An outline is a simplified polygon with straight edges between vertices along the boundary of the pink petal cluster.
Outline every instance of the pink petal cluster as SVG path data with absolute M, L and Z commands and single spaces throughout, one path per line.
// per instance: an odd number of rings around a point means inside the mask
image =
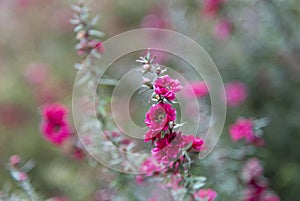
M 155 148 L 152 149 L 151 152 L 153 156 L 158 162 L 166 165 L 171 164 L 173 160 L 180 156 L 181 151 L 188 145 L 192 142 L 192 149 L 195 151 L 199 152 L 202 148 L 203 142 L 204 144 L 203 140 L 192 135 L 182 135 L 181 132 L 173 132 L 175 133 L 167 134 L 163 137 L 165 138 L 158 139 L 155 143 Z
M 183 146 L 185 146 L 191 143 L 192 143 L 192 148 L 193 150 L 198 152 L 201 151 L 202 147 L 204 143 L 204 142 L 201 138 L 193 136 L 194 135 L 183 135 L 181 136 L 183 143 L 182 141 Z
M 186 96 L 191 97 L 195 96 L 195 97 L 199 98 L 203 97 L 207 95 L 209 91 L 208 92 L 208 88 L 205 82 L 203 81 L 194 81 L 196 82 L 191 82 L 190 81 L 189 86 L 186 86 L 184 91 Z
M 42 63 L 32 63 L 26 67 L 24 75 L 26 79 L 29 83 L 36 84 L 41 84 L 46 78 L 49 73 L 48 70 L 48 66 L 46 64 Z
M 233 81 L 225 84 L 225 89 L 227 105 L 230 106 L 235 107 L 240 105 L 246 100 L 247 96 L 247 88 L 245 84 L 239 81 Z
M 55 104 L 49 104 L 44 106 L 43 108 L 42 115 L 41 132 L 48 141 L 56 145 L 60 145 L 64 142 L 70 137 L 71 131 L 70 126 L 67 120 L 67 116 L 68 112 L 67 108 L 63 105 L 58 103 L 53 103 Z
M 144 17 L 141 26 L 143 28 L 154 28 L 167 29 L 165 28 L 169 27 L 169 22 L 165 16 L 163 16 L 155 14 L 149 14 Z
M 141 172 L 146 173 L 146 176 L 149 176 L 153 175 L 154 172 L 158 172 L 163 168 L 159 165 L 158 165 L 155 159 L 151 157 L 148 158 L 142 163 L 140 168 Z M 140 179 L 139 177 L 138 179 Z
M 207 201 L 214 201 L 217 196 L 217 192 L 211 189 L 200 189 L 198 192 L 194 193 L 194 197 L 197 198 L 203 199 Z
M 10 155 L 9 162 L 11 166 L 15 166 L 19 164 L 21 160 L 20 156 L 16 155 L 12 155 L 11 157 Z
M 224 0 L 204 0 L 203 3 L 202 12 L 205 16 L 210 17 L 215 17 L 218 12 L 223 1 Z
M 280 201 L 280 199 L 277 195 L 270 193 L 265 193 L 263 196 L 263 197 L 262 201 Z
M 250 158 L 245 164 L 242 171 L 242 177 L 244 181 L 248 183 L 249 182 L 254 179 L 261 177 L 263 173 L 263 169 L 261 165 L 259 160 L 256 158 Z
M 146 115 L 145 124 L 148 126 L 149 130 L 146 134 L 145 137 L 145 141 L 149 141 L 150 140 L 154 141 L 155 139 L 160 137 L 160 132 L 168 130 L 169 126 L 169 122 L 177 120 L 176 119 L 176 111 L 172 106 L 171 104 L 163 103 L 158 103 L 160 104 L 153 105 L 147 113 Z
M 154 84 L 154 90 L 156 94 L 160 95 L 170 101 L 174 100 L 175 98 L 175 93 L 180 91 L 182 88 L 182 87 L 177 79 L 176 81 L 167 75 L 157 78 Z
M 215 38 L 220 41 L 224 41 L 228 39 L 230 36 L 232 27 L 230 22 L 228 20 L 224 19 L 223 19 L 215 25 L 213 33 Z
M 231 137 L 233 141 L 237 141 L 242 139 L 246 139 L 247 142 L 252 141 L 253 137 L 254 139 L 255 134 L 253 130 L 253 124 L 251 119 L 249 119 L 239 118 L 235 123 L 230 126 L 229 130 Z
M 246 185 L 246 190 L 244 196 L 243 201 L 280 201 L 280 198 L 276 195 L 272 193 L 271 192 L 267 183 L 263 176 L 263 169 L 258 159 L 256 158 L 250 158 L 246 163 L 242 171 L 242 178 Z
M 251 119 L 239 118 L 236 122 L 229 127 L 229 132 L 233 141 L 238 141 L 245 138 L 246 142 L 251 143 L 257 146 L 262 146 L 264 145 L 264 141 L 262 137 L 258 137 L 254 131 L 253 125 L 253 121 Z

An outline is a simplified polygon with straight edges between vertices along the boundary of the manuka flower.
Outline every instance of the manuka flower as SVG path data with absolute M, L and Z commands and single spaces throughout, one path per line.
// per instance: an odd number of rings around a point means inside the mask
M 217 192 L 211 189 L 200 189 L 198 192 L 194 193 L 194 197 L 197 198 L 198 198 L 209 201 L 214 201 L 217 196 Z
M 229 130 L 231 137 L 233 141 L 237 141 L 244 138 L 248 141 L 252 141 L 250 140 L 253 139 L 254 135 L 255 135 L 253 129 L 253 124 L 251 119 L 249 119 L 239 118 L 235 123 L 230 126 Z
M 226 99 L 227 105 L 232 107 L 236 107 L 240 105 L 246 100 L 247 96 L 247 88 L 245 84 L 239 81 L 231 81 L 233 82 L 226 83 L 225 86 Z
M 205 96 L 209 93 L 208 88 L 205 82 L 203 81 L 193 81 L 195 82 L 190 82 L 189 85 L 185 86 L 184 92 L 186 96 L 191 97 L 196 96 L 194 97 L 200 98 Z
M 160 104 L 153 105 L 150 109 L 146 115 L 145 124 L 148 126 L 149 130 L 146 134 L 145 137 L 145 141 L 148 141 L 153 138 L 155 139 L 156 134 L 158 138 L 161 131 L 165 131 L 169 129 L 169 122 L 177 120 L 176 119 L 176 111 L 172 106 L 172 105 L 165 103 L 158 103 Z
M 174 100 L 175 98 L 175 93 L 180 91 L 182 88 L 178 80 L 175 80 L 170 77 L 167 75 L 157 78 L 154 84 L 154 90 L 156 94 L 160 95 L 170 101 Z
M 50 142 L 56 145 L 60 145 L 67 139 L 68 139 L 71 133 L 70 129 L 69 124 L 66 117 L 68 112 L 67 113 L 67 108 L 61 104 L 55 103 L 56 104 L 51 104 L 43 106 L 42 116 L 41 131 L 45 138 Z

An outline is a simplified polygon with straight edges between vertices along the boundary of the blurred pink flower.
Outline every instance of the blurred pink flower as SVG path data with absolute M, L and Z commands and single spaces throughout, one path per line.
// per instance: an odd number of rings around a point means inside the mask
M 246 99 L 247 97 L 247 88 L 245 84 L 239 81 L 233 81 L 225 84 L 226 99 L 227 105 L 234 107 L 237 106 L 241 105 Z
M 198 192 L 194 193 L 194 197 L 196 198 L 205 199 L 207 201 L 214 201 L 217 196 L 217 192 L 211 189 L 200 189 Z
M 26 67 L 24 75 L 25 75 L 26 80 L 30 83 L 35 84 L 39 84 L 43 82 L 46 78 L 48 74 L 48 69 L 47 71 L 48 66 L 46 64 L 42 63 L 32 63 Z
M 172 160 L 176 159 L 179 155 L 180 152 L 183 147 L 182 148 L 183 142 L 181 137 L 181 133 L 179 133 L 173 132 L 175 133 L 167 134 L 164 137 L 156 141 L 155 144 L 155 149 L 154 147 L 151 151 L 153 157 L 157 160 L 159 164 L 169 165 L 173 162 Z
M 166 17 L 156 14 L 151 14 L 147 15 L 143 18 L 141 26 L 143 28 L 157 28 L 164 29 L 168 27 L 169 26 L 169 22 Z
M 84 159 L 86 155 L 85 154 L 85 153 L 81 148 L 77 147 L 75 147 L 73 151 L 73 158 L 76 160 L 80 160 Z
M 193 140 L 192 147 L 193 149 L 197 151 L 201 151 L 202 147 L 204 143 L 204 141 L 200 138 L 196 138 Z
M 157 78 L 154 84 L 155 92 L 157 94 L 162 96 L 167 99 L 171 101 L 175 99 L 175 93 L 180 91 L 182 88 L 178 80 L 175 80 L 170 77 L 167 75 Z
M 263 196 L 262 201 L 280 201 L 280 198 L 276 195 L 268 192 L 268 193 L 263 194 Z
M 150 157 L 148 158 L 141 164 L 140 171 L 146 174 L 146 176 L 150 176 L 153 175 L 154 172 L 157 172 L 161 170 L 162 168 L 162 167 L 158 165 L 154 158 Z M 140 179 L 141 179 L 140 177 L 139 180 L 137 181 L 141 181 Z
M 243 138 L 250 142 L 252 141 L 255 135 L 254 131 L 253 130 L 253 124 L 251 119 L 249 119 L 239 118 L 236 122 L 229 127 L 229 132 L 233 141 L 237 141 L 243 139 Z
M 231 24 L 228 20 L 224 19 L 223 19 L 215 25 L 213 33 L 215 38 L 220 41 L 224 41 L 228 39 L 231 33 L 231 28 L 232 30 Z
M 22 128 L 26 122 L 30 119 L 30 116 L 29 111 L 28 111 L 20 105 L 13 103 L 5 102 L 1 102 L 0 105 L 0 125 L 2 125 L 10 129 L 18 128 Z
M 56 145 L 60 145 L 66 140 L 69 138 L 71 133 L 70 126 L 67 120 L 67 116 L 68 112 L 67 108 L 64 105 L 57 103 L 53 104 L 49 104 L 43 107 L 42 116 L 41 131 L 45 138 L 50 142 Z
M 22 182 L 26 181 L 28 178 L 28 176 L 26 172 L 22 171 L 17 171 L 19 172 L 15 172 L 15 174 L 13 176 L 15 180 Z
M 172 106 L 172 105 L 165 103 L 158 103 L 160 104 L 153 105 L 147 113 L 146 116 L 145 123 L 148 127 L 150 130 L 146 133 L 145 137 L 145 141 L 149 141 L 151 139 L 153 140 L 157 138 L 159 133 L 164 130 L 168 130 L 170 121 L 175 121 L 176 119 L 176 111 Z
M 203 0 L 202 11 L 203 14 L 208 17 L 215 17 L 218 12 L 221 5 L 223 1 L 224 0 Z
M 197 96 L 195 97 L 199 98 L 203 97 L 207 95 L 209 91 L 208 92 L 208 88 L 205 82 L 203 81 L 193 81 L 195 82 L 190 82 L 188 86 L 186 86 L 185 85 L 184 92 L 186 96 L 190 97 Z
M 10 155 L 9 161 L 11 166 L 15 166 L 19 164 L 21 160 L 20 156 L 16 155 L 12 155 L 11 157 Z
M 172 189 L 175 190 L 182 188 L 183 188 L 183 186 L 179 186 L 180 181 L 183 179 L 181 175 L 182 174 L 177 173 L 173 173 L 171 176 L 170 180 L 166 183 L 166 185 L 167 187 Z
M 244 166 L 242 172 L 242 177 L 246 183 L 248 183 L 253 179 L 255 179 L 261 177 L 263 173 L 263 169 L 258 159 L 256 158 L 252 158 L 248 160 Z
M 135 180 L 137 184 L 141 185 L 144 181 L 144 179 L 143 175 L 136 175 L 136 176 Z

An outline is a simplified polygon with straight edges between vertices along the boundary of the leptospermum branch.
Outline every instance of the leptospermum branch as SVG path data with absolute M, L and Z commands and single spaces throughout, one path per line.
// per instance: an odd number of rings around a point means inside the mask
M 143 84 L 146 89 L 154 91 L 153 92 L 150 99 L 154 103 L 146 115 L 145 123 L 148 127 L 148 131 L 145 135 L 145 142 L 151 141 L 154 146 L 151 151 L 151 157 L 144 161 L 141 167 L 142 171 L 146 171 L 146 176 L 164 177 L 169 179 L 174 180 L 172 186 L 177 189 L 185 189 L 185 194 L 184 199 L 196 200 L 197 199 L 207 198 L 199 194 L 199 190 L 205 185 L 206 178 L 194 176 L 190 173 L 191 166 L 196 158 L 197 153 L 201 151 L 203 143 L 203 140 L 192 135 L 185 135 L 180 132 L 179 129 L 182 124 L 178 124 L 176 121 L 177 115 L 176 110 L 173 106 L 176 102 L 176 95 L 182 88 L 179 81 L 166 74 L 167 69 L 163 69 L 159 64 L 154 64 L 155 57 L 151 58 L 150 49 L 145 57 L 141 57 L 136 61 L 142 64 L 143 66 L 141 70 L 143 74 Z M 149 73 L 154 79 L 150 80 L 147 76 Z

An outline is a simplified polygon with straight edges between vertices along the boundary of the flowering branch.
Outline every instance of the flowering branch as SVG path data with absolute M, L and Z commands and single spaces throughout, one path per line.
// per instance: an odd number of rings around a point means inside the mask
M 191 167 L 196 159 L 197 153 L 201 151 L 204 142 L 201 138 L 190 135 L 185 135 L 178 129 L 183 125 L 176 123 L 177 114 L 176 110 L 173 106 L 176 102 L 176 95 L 182 88 L 179 81 L 170 77 L 169 75 L 162 75 L 166 73 L 167 69 L 162 69 L 159 64 L 154 64 L 155 57 L 151 57 L 150 49 L 145 57 L 141 57 L 136 61 L 142 64 L 143 66 L 141 70 L 143 74 L 143 84 L 148 90 L 152 90 L 153 92 L 150 99 L 154 103 L 146 115 L 145 123 L 148 127 L 148 131 L 145 135 L 145 142 L 151 141 L 154 146 L 151 151 L 151 157 L 145 160 L 141 166 L 141 170 L 146 172 L 146 176 L 150 176 L 163 177 L 165 182 L 167 182 L 167 186 L 174 190 L 180 189 L 185 191 L 184 199 L 195 200 L 212 198 L 210 200 L 214 199 L 216 197 L 216 193 L 212 191 L 207 194 L 202 194 L 208 190 L 201 189 L 205 184 L 206 178 L 201 176 L 194 176 L 191 172 Z M 149 77 L 155 77 L 151 81 Z

